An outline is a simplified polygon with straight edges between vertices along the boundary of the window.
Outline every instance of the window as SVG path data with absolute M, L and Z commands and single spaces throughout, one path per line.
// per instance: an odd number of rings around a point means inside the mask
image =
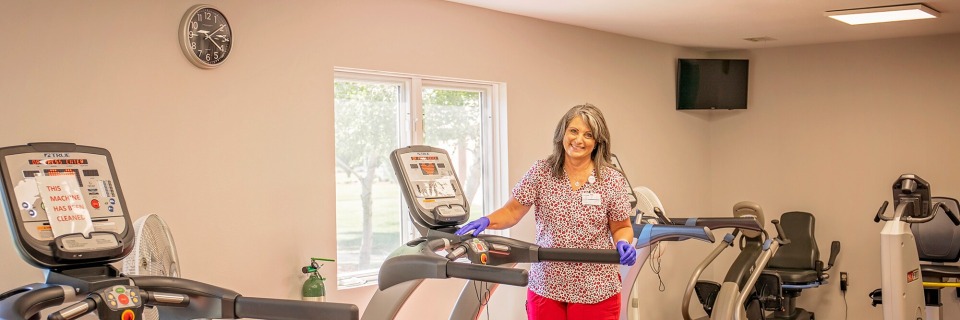
M 390 152 L 402 146 L 425 144 L 447 150 L 470 203 L 471 221 L 499 207 L 506 199 L 506 150 L 500 98 L 505 85 L 490 82 L 407 75 L 337 68 L 335 74 L 334 89 L 335 131 L 338 288 L 346 288 L 376 283 L 376 276 L 380 266 L 390 253 L 404 243 L 420 236 L 410 221 L 400 190 L 388 158 Z

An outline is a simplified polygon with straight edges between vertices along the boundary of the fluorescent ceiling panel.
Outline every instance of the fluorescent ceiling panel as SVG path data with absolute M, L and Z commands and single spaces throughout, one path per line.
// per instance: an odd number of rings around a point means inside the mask
M 939 16 L 939 12 L 922 4 L 904 5 L 866 8 L 828 11 L 824 14 L 829 17 L 851 25 L 853 25 L 910 20 L 935 18 Z

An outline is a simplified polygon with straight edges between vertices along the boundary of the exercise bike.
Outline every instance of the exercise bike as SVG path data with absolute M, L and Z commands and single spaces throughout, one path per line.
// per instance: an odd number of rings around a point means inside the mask
M 956 200 L 945 198 L 932 198 L 929 183 L 914 174 L 903 174 L 893 184 L 894 211 L 892 217 L 885 214 L 889 202 L 885 201 L 874 217 L 874 222 L 885 221 L 881 234 L 881 289 L 873 291 L 870 295 L 876 306 L 878 300 L 882 305 L 884 319 L 940 319 L 940 314 L 926 314 L 925 307 L 924 277 L 960 277 L 960 269 L 954 267 L 930 265 L 921 267 L 917 239 L 913 233 L 936 219 L 938 212 L 943 211 L 949 219 L 954 228 L 949 228 L 941 235 L 947 235 L 957 239 L 953 229 L 960 225 L 960 221 L 948 203 L 956 204 Z M 947 243 L 952 249 L 943 250 L 923 251 L 928 253 L 948 251 L 954 262 L 960 253 L 955 243 Z M 941 221 L 938 225 L 944 225 L 946 221 Z M 941 243 L 951 239 L 940 239 Z M 941 287 L 931 283 L 935 287 Z
M 359 308 L 350 304 L 245 297 L 231 290 L 187 279 L 156 276 L 123 276 L 111 264 L 122 259 L 133 250 L 135 237 L 128 207 L 118 180 L 112 156 L 106 149 L 63 143 L 33 143 L 22 146 L 0 148 L 0 197 L 9 222 L 14 243 L 20 255 L 28 263 L 45 271 L 45 282 L 25 285 L 0 294 L 0 320 L 37 320 L 45 309 L 80 300 L 49 314 L 48 320 L 70 320 L 95 312 L 100 319 L 119 320 L 140 320 L 145 306 L 156 306 L 162 319 L 225 318 L 229 319 L 250 318 L 285 320 L 308 319 L 355 320 L 359 318 Z

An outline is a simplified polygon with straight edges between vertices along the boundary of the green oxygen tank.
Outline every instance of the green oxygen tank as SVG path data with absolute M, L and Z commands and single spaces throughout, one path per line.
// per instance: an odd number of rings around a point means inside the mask
M 305 274 L 309 274 L 308 278 L 304 283 L 302 287 L 302 300 L 307 301 L 312 301 L 325 302 L 325 293 L 324 278 L 319 274 L 319 270 L 324 264 L 318 264 L 317 261 L 327 261 L 332 262 L 336 260 L 321 258 L 311 258 L 311 265 L 309 266 L 302 267 L 301 271 Z

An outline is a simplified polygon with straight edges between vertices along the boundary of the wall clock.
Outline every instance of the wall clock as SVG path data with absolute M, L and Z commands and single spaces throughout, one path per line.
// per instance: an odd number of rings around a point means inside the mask
M 190 62 L 201 68 L 214 68 L 222 64 L 229 55 L 233 46 L 233 36 L 230 24 L 222 12 L 211 6 L 202 4 L 191 7 L 186 13 L 182 19 L 180 27 L 180 42 L 182 50 Z

